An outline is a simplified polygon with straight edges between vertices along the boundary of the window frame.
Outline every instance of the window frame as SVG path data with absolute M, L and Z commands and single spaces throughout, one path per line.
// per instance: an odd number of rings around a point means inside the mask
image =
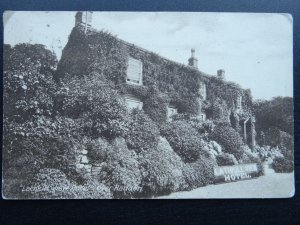
M 134 58 L 130 56 L 128 57 L 128 61 L 126 73 L 126 83 L 137 85 L 143 85 L 143 64 L 141 60 Z M 134 65 L 139 67 L 138 70 L 139 78 L 138 80 L 130 78 L 130 66 L 132 66 L 132 63 L 136 63 L 139 65 Z
M 178 110 L 175 106 L 171 105 L 170 104 L 167 108 L 167 117 L 168 121 L 170 121 L 172 116 L 178 114 Z M 174 112 L 170 114 L 169 111 L 170 113 L 170 109 L 174 110 Z
M 137 109 L 142 110 L 143 106 L 143 102 L 140 100 L 134 97 L 130 96 L 126 96 L 125 98 L 126 106 L 129 112 L 130 111 L 134 109 Z M 136 103 L 138 103 L 138 107 L 129 107 L 128 101 L 129 103 L 130 101 Z

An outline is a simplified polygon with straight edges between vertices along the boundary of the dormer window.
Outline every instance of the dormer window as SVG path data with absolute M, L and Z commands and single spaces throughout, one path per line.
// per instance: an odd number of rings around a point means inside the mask
M 129 83 L 137 85 L 142 85 L 142 62 L 139 60 L 135 59 L 131 57 L 130 56 L 128 60 L 127 75 L 127 80 L 126 78 L 127 83 Z
M 171 120 L 171 117 L 176 114 L 177 114 L 177 109 L 173 106 L 169 106 L 168 109 L 167 113 L 168 113 L 167 117 L 168 115 L 168 120 Z

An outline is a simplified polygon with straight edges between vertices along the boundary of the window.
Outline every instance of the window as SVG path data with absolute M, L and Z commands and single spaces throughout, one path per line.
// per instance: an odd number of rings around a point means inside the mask
M 143 102 L 139 101 L 138 99 L 130 98 L 126 98 L 126 101 L 127 107 L 130 111 L 131 110 L 136 108 L 141 110 L 143 106 Z
M 131 57 L 129 57 L 127 71 L 127 82 L 130 83 L 138 85 L 142 85 L 142 62 L 139 60 L 135 59 Z
M 237 99 L 237 103 L 236 107 L 238 110 L 242 109 L 242 97 L 240 96 L 239 95 Z
M 169 106 L 168 109 L 168 113 L 167 111 L 168 115 L 166 116 L 168 116 L 168 120 L 170 120 L 173 115 L 177 114 L 177 109 L 175 107 Z
M 201 82 L 200 84 L 200 88 L 199 92 L 201 97 L 202 97 L 203 100 L 206 100 L 207 96 L 206 91 L 206 86 L 204 82 Z
M 202 113 L 201 115 L 200 113 L 200 119 L 201 121 L 205 121 L 206 119 L 206 114 Z

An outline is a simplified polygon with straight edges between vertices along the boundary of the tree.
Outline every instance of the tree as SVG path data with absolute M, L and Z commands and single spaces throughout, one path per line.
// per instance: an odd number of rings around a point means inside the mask
M 276 97 L 269 101 L 256 101 L 254 105 L 254 111 L 256 118 L 256 128 L 258 132 L 267 130 L 271 127 L 276 127 L 280 130 L 288 133 L 292 135 L 294 134 L 293 127 L 293 98 L 289 97 Z
M 52 118 L 53 112 L 53 94 L 56 89 L 56 85 L 52 78 L 53 72 L 56 67 L 57 61 L 54 54 L 42 45 L 20 44 L 13 47 L 5 44 L 4 48 L 4 134 L 3 146 L 4 152 L 3 157 L 4 168 L 5 166 L 4 180 L 10 179 L 10 181 L 17 180 L 16 186 L 20 186 L 20 182 L 25 179 L 28 179 L 36 173 L 43 164 L 54 163 L 53 158 L 57 152 L 50 149 L 61 146 L 59 135 L 55 137 L 55 131 L 57 130 L 56 123 Z M 52 139 L 58 140 L 54 146 L 49 144 Z M 52 157 L 48 157 L 50 153 Z

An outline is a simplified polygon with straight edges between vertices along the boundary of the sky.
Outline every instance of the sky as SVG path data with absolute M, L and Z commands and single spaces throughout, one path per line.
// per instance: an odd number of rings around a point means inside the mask
M 192 48 L 196 50 L 195 54 L 198 59 L 198 69 L 208 74 L 216 75 L 218 69 L 224 69 L 226 80 L 236 82 L 246 89 L 250 88 L 254 99 L 270 99 L 276 96 L 293 96 L 293 62 L 292 17 L 288 14 L 236 13 L 168 12 L 93 12 L 92 27 L 99 30 L 105 30 L 122 39 L 156 53 L 164 57 L 180 63 L 187 64 Z M 75 24 L 75 12 L 5 12 L 4 17 L 4 43 L 14 45 L 21 43 L 43 44 L 57 55 L 58 60 L 61 56 L 62 50 L 66 44 L 70 33 Z

